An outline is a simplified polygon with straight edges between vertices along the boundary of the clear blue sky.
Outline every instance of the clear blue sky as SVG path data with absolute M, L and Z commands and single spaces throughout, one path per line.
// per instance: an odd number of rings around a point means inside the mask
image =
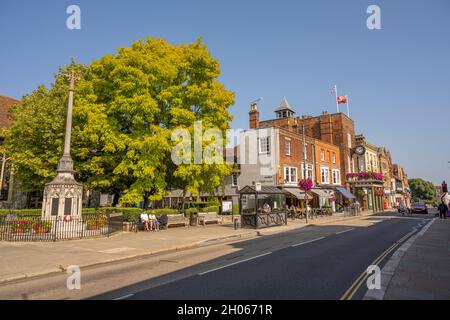
M 115 52 L 117 47 L 130 45 L 133 41 L 149 36 L 166 38 L 170 43 L 191 42 L 201 35 L 215 57 L 221 61 L 222 74 L 221 81 L 237 94 L 237 104 L 230 109 L 235 118 L 232 124 L 233 128 L 248 128 L 248 103 L 259 96 L 265 98 L 260 105 L 261 119 L 273 118 L 273 109 L 285 95 L 298 114 L 320 114 L 324 109 L 334 113 L 335 103 L 330 91 L 332 84 L 337 83 L 340 94 L 348 94 L 350 98 L 351 117 L 355 120 L 358 132 L 364 133 L 371 143 L 388 146 L 392 153 L 394 161 L 403 165 L 410 177 L 422 177 L 437 183 L 443 179 L 450 180 L 450 143 L 449 134 L 450 110 L 450 0 L 418 1 L 345 0 L 339 1 L 190 0 L 178 1 L 74 1 L 38 1 L 0 0 L 0 93 L 17 98 L 29 93 L 41 83 L 49 84 L 58 66 L 68 63 L 72 57 L 82 63 L 88 63 L 106 54 Z M 82 30 L 71 30 L 66 29 L 66 7 L 72 4 L 80 5 L 82 14 Z M 382 30 L 368 30 L 366 26 L 367 8 L 371 4 L 380 5 Z

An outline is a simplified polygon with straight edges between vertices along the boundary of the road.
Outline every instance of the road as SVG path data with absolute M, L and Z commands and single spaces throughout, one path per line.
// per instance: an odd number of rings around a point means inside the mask
M 89 268 L 82 271 L 82 290 L 69 290 L 65 288 L 66 274 L 54 275 L 0 286 L 0 298 L 7 299 L 184 299 L 340 299 L 367 267 L 392 245 L 415 229 L 420 229 L 432 216 L 397 217 L 391 214 L 382 214 L 339 223 L 313 226 L 269 236 L 259 237 L 249 240 L 213 245 L 191 250 L 133 260 L 110 265 Z M 365 292 L 364 285 L 355 289 L 352 299 L 361 299 Z

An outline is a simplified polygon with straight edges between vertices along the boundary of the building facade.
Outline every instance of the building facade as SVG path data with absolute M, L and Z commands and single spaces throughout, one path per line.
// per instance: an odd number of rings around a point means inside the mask
M 378 150 L 378 156 L 380 165 L 381 173 L 383 176 L 385 196 L 384 203 L 385 201 L 385 208 L 393 208 L 395 203 L 395 190 L 392 183 L 393 175 L 393 170 L 391 153 L 388 149 L 384 147 L 380 147 Z
M 335 209 L 335 198 L 337 191 L 336 187 L 342 187 L 343 167 L 344 163 L 341 158 L 341 151 L 338 145 L 332 144 L 332 137 L 326 141 L 311 136 L 312 124 L 309 129 L 305 126 L 305 134 L 303 134 L 303 122 L 295 117 L 295 111 L 289 104 L 285 98 L 275 110 L 275 119 L 263 121 L 259 120 L 259 112 L 256 105 L 252 105 L 249 114 L 249 123 L 250 129 L 242 132 L 240 138 L 241 174 L 238 181 L 241 187 L 258 183 L 270 186 L 277 186 L 286 192 L 288 198 L 287 202 L 301 207 L 305 206 L 305 196 L 298 186 L 299 180 L 309 178 L 313 181 L 314 187 L 311 192 L 313 205 L 320 207 L 329 206 Z M 330 126 L 323 125 L 322 136 L 325 136 L 325 130 L 332 131 Z M 326 115 L 324 120 L 331 124 L 331 118 Z

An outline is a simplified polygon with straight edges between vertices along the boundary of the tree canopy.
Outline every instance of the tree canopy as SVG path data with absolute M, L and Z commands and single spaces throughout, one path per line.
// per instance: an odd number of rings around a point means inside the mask
M 168 188 L 177 187 L 196 194 L 201 191 L 210 191 L 219 186 L 225 176 L 230 174 L 231 167 L 224 163 L 206 163 L 194 164 L 194 152 L 190 156 L 192 161 L 175 165 L 171 158 L 171 152 L 178 142 L 172 140 L 172 133 L 176 130 L 183 129 L 190 133 L 192 143 L 194 147 L 194 123 L 201 121 L 201 136 L 213 127 L 224 135 L 232 118 L 228 109 L 234 102 L 234 94 L 226 89 L 218 80 L 220 73 L 219 62 L 211 56 L 206 46 L 199 40 L 190 44 L 172 45 L 161 39 L 150 38 L 133 43 L 131 47 L 120 48 L 115 54 L 107 55 L 87 66 L 73 63 L 58 72 L 50 89 L 41 86 L 30 95 L 24 97 L 22 105 L 12 109 L 13 126 L 5 132 L 5 145 L 15 164 L 18 177 L 28 190 L 37 190 L 53 178 L 58 160 L 62 154 L 64 137 L 64 121 L 67 107 L 68 85 L 62 76 L 69 69 L 75 69 L 82 77 L 75 87 L 72 140 L 72 152 L 78 179 L 89 188 L 102 191 L 123 191 L 123 203 L 137 203 L 144 196 L 151 200 L 160 200 Z M 202 143 L 202 151 L 215 141 L 214 137 Z
M 412 197 L 415 201 L 422 200 L 434 200 L 436 197 L 436 190 L 433 184 L 433 183 L 424 180 L 419 178 L 414 178 L 416 179 L 412 179 L 408 180 L 410 188 L 412 193 Z

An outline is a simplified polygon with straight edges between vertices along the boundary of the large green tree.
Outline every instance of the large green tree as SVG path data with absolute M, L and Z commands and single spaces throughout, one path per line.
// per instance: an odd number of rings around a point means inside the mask
M 412 198 L 416 201 L 421 200 L 434 200 L 436 197 L 436 190 L 433 184 L 433 183 L 424 180 L 419 178 L 414 178 L 416 179 L 410 179 L 408 180 L 412 194 Z
M 79 180 L 94 189 L 124 193 L 123 202 L 136 203 L 142 199 L 149 200 L 161 199 L 168 187 L 179 187 L 195 194 L 201 191 L 210 191 L 219 186 L 225 175 L 230 174 L 230 166 L 222 163 L 184 163 L 175 165 L 171 157 L 173 148 L 179 142 L 171 140 L 174 130 L 184 129 L 191 133 L 193 142 L 194 122 L 201 121 L 201 135 L 209 129 L 214 128 L 225 135 L 232 117 L 228 109 L 234 102 L 234 94 L 226 89 L 218 80 L 220 69 L 218 61 L 211 56 L 207 48 L 201 41 L 185 45 L 172 45 L 161 39 L 149 38 L 145 41 L 137 41 L 130 47 L 120 48 L 116 54 L 108 55 L 86 67 L 73 64 L 67 68 L 77 68 L 83 79 L 76 84 L 72 140 L 73 146 L 72 154 L 74 158 Z M 18 168 L 19 178 L 32 189 L 39 189 L 54 176 L 55 168 L 63 147 L 64 123 L 67 95 L 67 85 L 61 74 L 66 70 L 60 70 L 55 82 L 49 90 L 41 86 L 32 95 L 24 98 L 24 108 L 14 108 L 13 113 L 13 127 L 6 132 L 9 150 Z M 203 149 L 218 139 L 213 137 L 201 145 Z

